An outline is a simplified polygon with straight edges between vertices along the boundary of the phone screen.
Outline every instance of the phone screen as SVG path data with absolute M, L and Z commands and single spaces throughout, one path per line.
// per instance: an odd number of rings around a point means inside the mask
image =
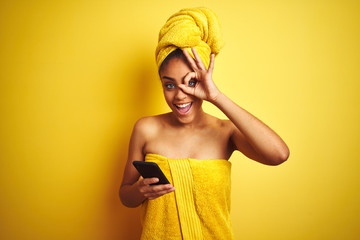
M 151 178 L 155 177 L 159 179 L 159 182 L 151 184 L 149 185 L 168 184 L 170 183 L 160 168 L 157 164 L 153 162 L 135 161 L 134 160 L 133 164 L 135 168 L 136 168 L 143 178 Z

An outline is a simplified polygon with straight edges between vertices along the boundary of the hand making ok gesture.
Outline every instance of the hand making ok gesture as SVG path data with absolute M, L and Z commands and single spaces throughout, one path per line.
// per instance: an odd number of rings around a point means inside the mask
M 213 54 L 210 55 L 210 62 L 209 67 L 207 70 L 200 57 L 196 51 L 195 48 L 191 48 L 192 52 L 196 59 L 193 59 L 189 53 L 184 49 L 183 52 L 187 59 L 193 71 L 189 73 L 185 76 L 184 83 L 178 86 L 186 93 L 192 95 L 200 99 L 209 101 L 210 102 L 214 102 L 221 93 L 218 89 L 214 83 L 212 78 L 212 74 L 214 67 L 214 61 L 215 55 Z M 191 86 L 190 83 L 191 80 L 195 80 L 196 82 L 194 86 Z

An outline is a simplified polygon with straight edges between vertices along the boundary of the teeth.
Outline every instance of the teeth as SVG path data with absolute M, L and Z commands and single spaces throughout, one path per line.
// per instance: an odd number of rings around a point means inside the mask
M 192 103 L 188 103 L 184 104 L 176 105 L 177 107 L 182 108 L 186 107 Z

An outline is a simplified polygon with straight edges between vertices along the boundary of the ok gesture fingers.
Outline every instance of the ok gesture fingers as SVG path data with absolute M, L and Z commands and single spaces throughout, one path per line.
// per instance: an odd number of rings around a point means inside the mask
M 181 89 L 185 92 L 201 99 L 209 101 L 214 101 L 220 92 L 215 85 L 212 78 L 212 74 L 214 67 L 214 54 L 211 54 L 209 67 L 207 70 L 195 48 L 191 48 L 192 52 L 195 58 L 195 60 L 184 48 L 183 52 L 187 60 L 193 71 L 191 72 L 185 77 L 184 82 L 185 84 L 180 85 Z

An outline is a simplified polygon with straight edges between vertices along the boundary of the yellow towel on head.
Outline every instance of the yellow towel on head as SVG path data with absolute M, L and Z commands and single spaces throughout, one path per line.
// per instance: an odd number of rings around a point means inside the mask
M 206 67 L 208 67 L 210 62 L 210 54 L 213 53 L 217 55 L 224 44 L 224 43 L 218 19 L 214 12 L 207 8 L 189 8 L 181 10 L 170 17 L 160 31 L 159 36 L 158 45 L 156 49 L 156 60 L 158 68 L 159 69 L 162 63 L 169 54 L 178 48 L 187 50 L 192 56 L 191 47 L 195 47 L 195 48 Z

